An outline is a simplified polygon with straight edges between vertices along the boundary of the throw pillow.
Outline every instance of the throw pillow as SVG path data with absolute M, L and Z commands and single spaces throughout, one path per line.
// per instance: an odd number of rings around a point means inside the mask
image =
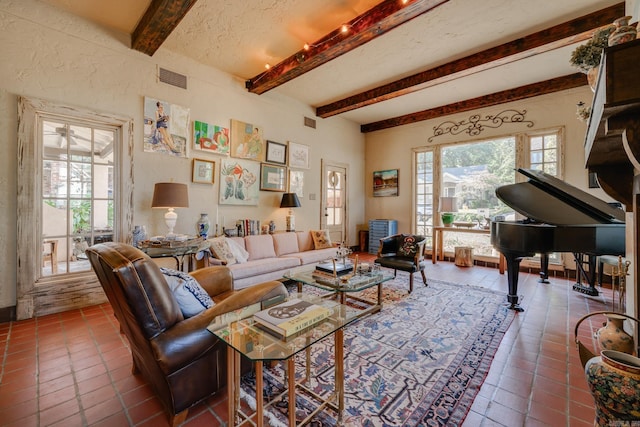
M 214 302 L 208 294 L 194 278 L 188 274 L 183 272 L 167 268 L 161 267 L 160 269 L 164 276 L 172 292 L 176 299 L 185 318 L 191 317 L 201 312 L 206 309 L 214 306 Z
M 227 238 L 223 237 L 218 237 L 209 240 L 210 244 L 210 248 L 214 256 L 219 259 L 226 262 L 227 265 L 231 265 L 236 263 L 236 259 L 229 245 Z
M 228 245 L 235 259 L 239 263 L 243 263 L 247 262 L 249 258 L 249 254 L 239 243 L 232 239 L 227 239 Z
M 399 247 L 398 253 L 401 256 L 414 258 L 417 253 L 418 249 L 417 239 L 413 236 L 405 236 Z
M 312 230 L 311 233 L 314 243 L 314 249 L 320 249 L 331 248 L 332 244 L 328 230 L 318 230 L 316 231 Z

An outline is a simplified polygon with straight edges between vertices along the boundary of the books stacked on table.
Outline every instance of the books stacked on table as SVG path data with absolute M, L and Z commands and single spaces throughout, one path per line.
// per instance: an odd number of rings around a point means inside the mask
M 348 262 L 344 263 L 336 262 L 335 264 L 332 262 L 323 262 L 325 263 L 320 263 L 316 265 L 316 271 L 327 273 L 333 275 L 334 271 L 335 271 L 336 276 L 339 276 L 351 273 L 353 270 L 353 264 Z
M 261 327 L 266 329 L 281 338 L 286 338 L 318 323 L 331 315 L 332 309 L 297 298 L 293 298 L 285 302 L 255 313 L 253 317 L 254 321 Z

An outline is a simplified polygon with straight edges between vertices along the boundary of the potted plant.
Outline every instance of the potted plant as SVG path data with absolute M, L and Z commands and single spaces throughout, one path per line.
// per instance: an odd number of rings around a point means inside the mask
M 599 66 L 604 48 L 608 46 L 608 41 L 609 35 L 617 28 L 613 25 L 609 25 L 595 30 L 591 39 L 584 44 L 579 46 L 573 51 L 570 59 L 570 63 L 581 71 L 586 74 L 590 86 L 594 91 L 597 78 Z

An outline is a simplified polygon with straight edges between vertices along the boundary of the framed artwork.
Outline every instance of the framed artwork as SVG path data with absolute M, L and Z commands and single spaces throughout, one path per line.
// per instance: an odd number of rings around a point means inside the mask
M 286 188 L 287 180 L 286 167 L 284 166 L 261 163 L 261 177 L 260 190 L 285 192 Z
M 272 141 L 266 140 L 266 162 L 279 164 L 286 165 L 287 163 L 287 156 L 286 158 L 287 150 L 287 145 L 283 144 Z
M 175 104 L 149 97 L 144 97 L 144 151 L 166 154 L 181 157 L 187 157 L 187 144 L 189 132 L 189 109 Z
M 298 144 L 290 141 L 288 146 L 289 152 L 289 167 L 296 168 L 309 169 L 309 146 Z
M 399 195 L 398 184 L 398 169 L 393 169 L 391 170 L 373 171 L 373 197 L 397 196 Z
M 231 122 L 231 156 L 237 158 L 246 159 L 263 162 L 265 158 L 265 146 L 263 136 L 262 128 L 248 123 L 232 119 Z
M 210 152 L 216 154 L 229 155 L 230 147 L 229 129 L 221 126 L 213 125 L 199 121 L 193 121 L 193 141 L 194 149 Z
M 289 173 L 289 190 L 288 192 L 292 193 L 296 193 L 299 198 L 303 200 L 304 194 L 303 190 L 304 178 L 304 171 L 290 170 Z
M 192 182 L 199 183 L 211 184 L 214 182 L 215 162 L 201 159 L 193 159 L 192 168 Z
M 254 206 L 258 205 L 259 197 L 259 183 L 257 182 L 260 172 L 260 164 L 256 162 L 245 160 L 229 158 L 222 158 L 220 164 L 220 180 L 219 203 L 225 205 L 247 205 Z

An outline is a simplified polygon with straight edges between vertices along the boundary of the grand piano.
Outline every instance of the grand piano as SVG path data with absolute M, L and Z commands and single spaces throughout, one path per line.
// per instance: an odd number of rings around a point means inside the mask
M 554 252 L 571 252 L 576 259 L 578 284 L 574 285 L 575 290 L 592 295 L 598 295 L 594 285 L 596 257 L 602 255 L 625 255 L 625 212 L 605 202 L 542 171 L 523 169 L 517 171 L 530 179 L 526 182 L 513 184 L 500 187 L 496 189 L 497 198 L 527 218 L 521 221 L 491 221 L 491 244 L 504 255 L 507 263 L 509 308 L 518 311 L 523 311 L 518 302 L 518 279 L 520 262 L 523 258 L 541 254 L 541 278 L 544 282 L 548 276 L 548 254 Z M 588 282 L 588 287 L 580 284 L 581 276 Z M 584 256 L 587 257 L 588 270 L 584 268 Z

